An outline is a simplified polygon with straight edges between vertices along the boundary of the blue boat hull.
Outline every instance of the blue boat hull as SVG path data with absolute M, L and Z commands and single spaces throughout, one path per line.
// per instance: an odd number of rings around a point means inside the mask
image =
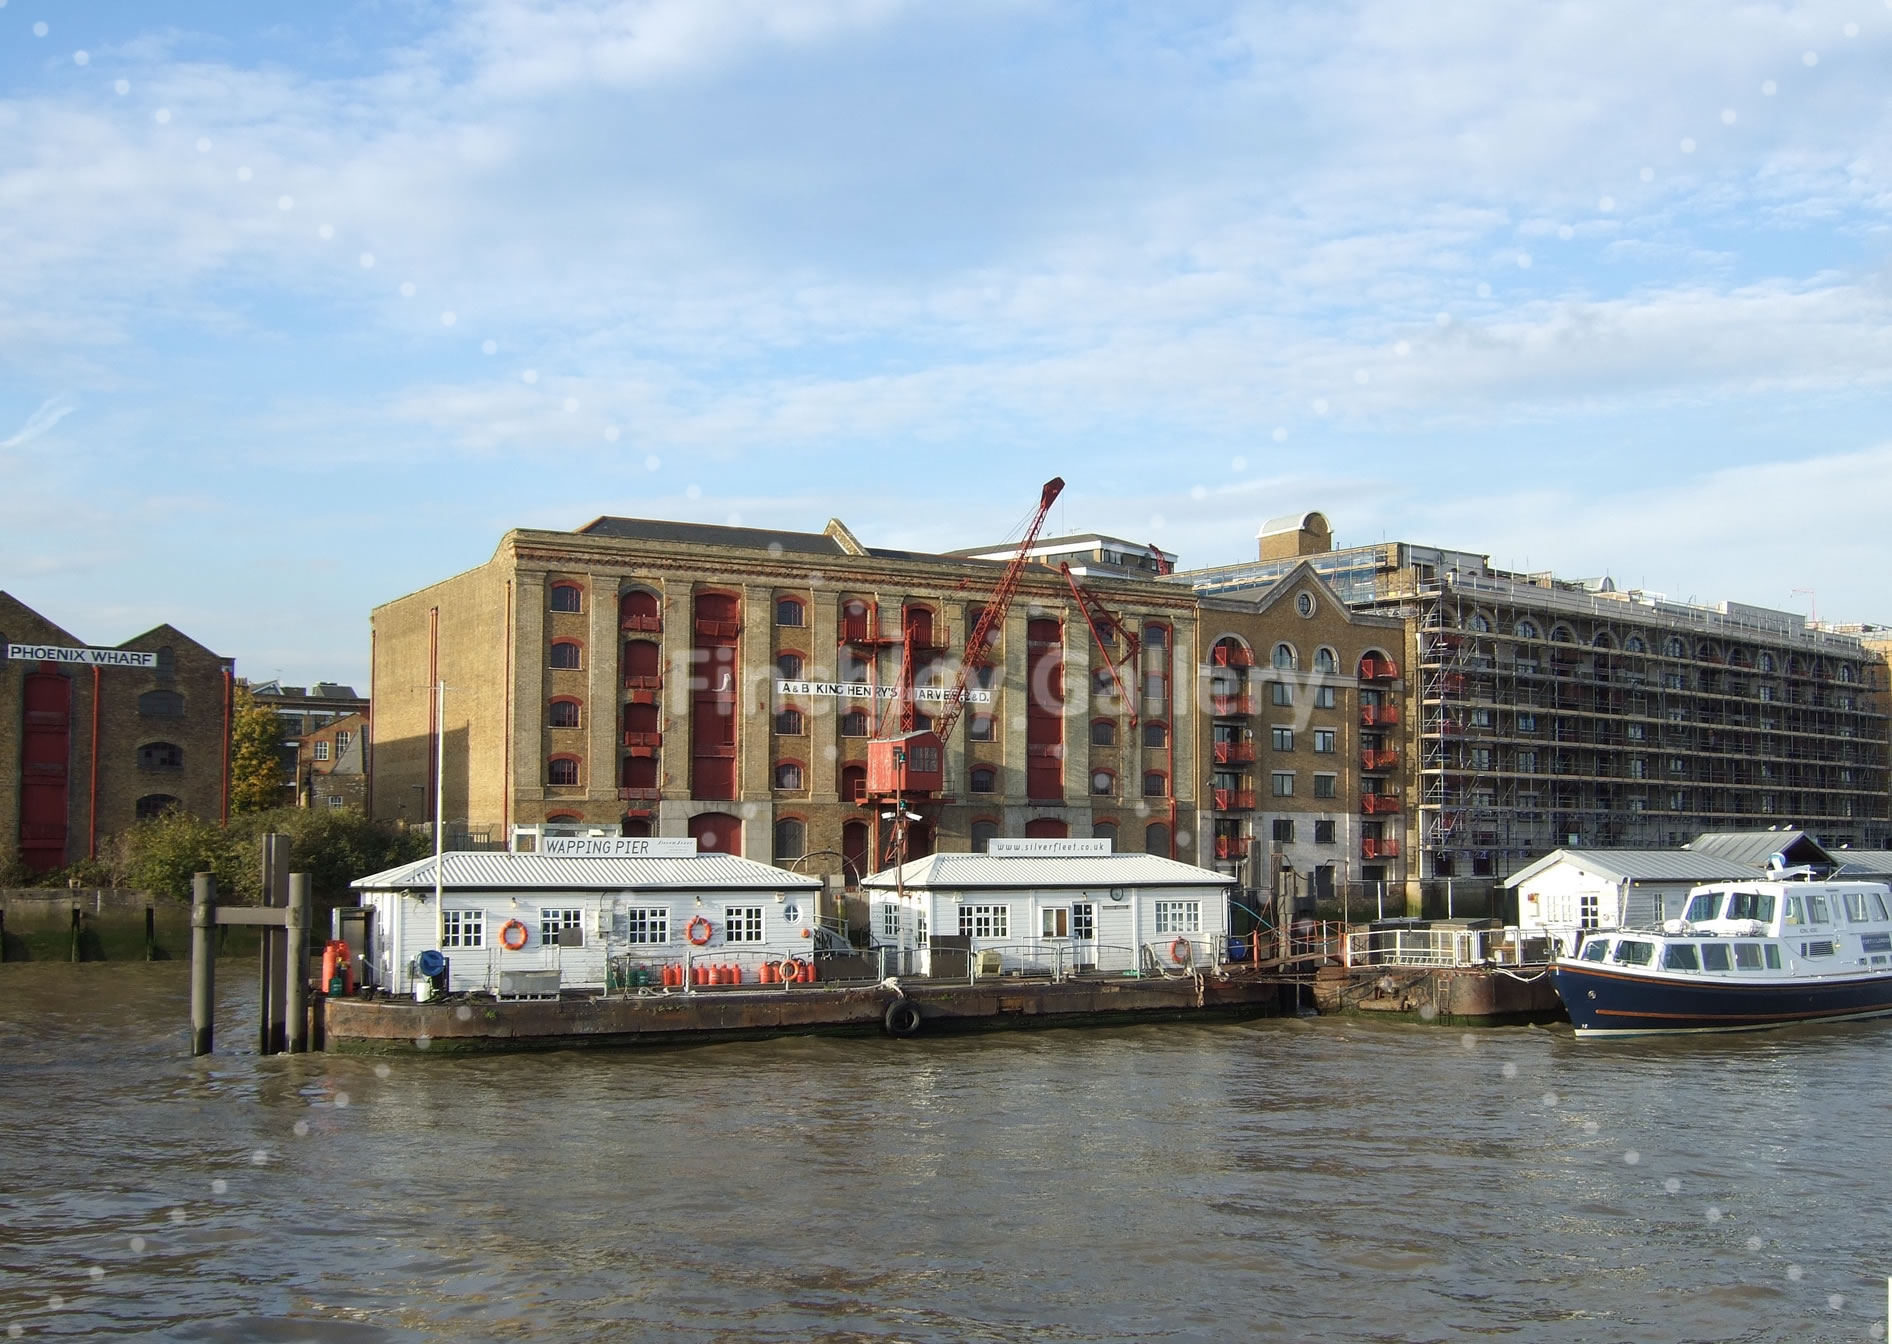
M 1620 968 L 1558 963 L 1550 969 L 1553 983 L 1579 1036 L 1597 1035 L 1756 1030 L 1805 1022 L 1854 1019 L 1892 1014 L 1892 974 L 1753 982 L 1695 980 L 1636 974 Z

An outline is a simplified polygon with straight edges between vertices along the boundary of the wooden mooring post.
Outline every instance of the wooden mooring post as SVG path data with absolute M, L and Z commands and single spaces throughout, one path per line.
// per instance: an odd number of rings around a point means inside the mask
M 212 874 L 197 873 L 193 880 L 191 982 L 191 1052 L 194 1057 L 212 1053 L 214 1037 L 214 1001 L 215 931 L 218 926 L 248 925 L 264 931 L 264 963 L 259 973 L 259 1041 L 263 1053 L 306 1052 L 310 1038 L 307 986 L 306 934 L 310 896 L 310 875 L 281 873 L 285 905 L 218 907 Z M 278 856 L 286 858 L 286 847 Z

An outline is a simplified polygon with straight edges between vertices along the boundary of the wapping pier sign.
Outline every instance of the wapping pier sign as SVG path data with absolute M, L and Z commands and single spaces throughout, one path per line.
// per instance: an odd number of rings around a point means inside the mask
M 11 643 L 7 645 L 7 660 L 65 663 L 99 667 L 126 667 L 154 669 L 158 663 L 156 653 L 103 648 L 50 646 Z
M 795 680 L 777 680 L 775 684 L 777 695 L 797 697 L 823 697 L 857 699 L 894 699 L 900 694 L 898 686 L 875 686 L 864 683 L 843 683 Z M 910 691 L 913 701 L 921 703 L 944 703 L 952 697 L 952 688 L 935 686 L 917 686 Z M 994 698 L 990 690 L 967 689 L 964 694 L 965 702 L 972 704 L 990 704 Z

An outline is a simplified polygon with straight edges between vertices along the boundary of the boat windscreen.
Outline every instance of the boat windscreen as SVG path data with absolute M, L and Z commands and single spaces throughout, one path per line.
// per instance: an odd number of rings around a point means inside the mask
M 1620 964 L 1639 965 L 1648 965 L 1653 959 L 1654 945 L 1648 942 L 1633 940 L 1621 940 L 1616 943 L 1614 950 L 1614 960 Z
M 1731 920 L 1756 920 L 1764 923 L 1771 922 L 1775 909 L 1775 899 L 1770 893 L 1744 891 L 1734 893 L 1730 899 L 1725 917 Z
M 1692 923 L 1702 923 L 1716 918 L 1718 908 L 1723 898 L 1723 894 L 1716 892 L 1702 892 L 1690 898 L 1684 914 L 1684 919 Z
M 1582 960 L 1590 962 L 1600 962 L 1605 960 L 1609 951 L 1609 945 L 1606 941 L 1597 940 L 1586 943 L 1583 947 L 1580 956 Z

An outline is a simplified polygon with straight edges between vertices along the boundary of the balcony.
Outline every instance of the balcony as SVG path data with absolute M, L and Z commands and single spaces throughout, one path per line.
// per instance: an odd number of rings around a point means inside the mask
M 1216 811 L 1242 811 L 1253 810 L 1255 806 L 1255 795 L 1253 790 L 1218 788 L 1213 790 L 1213 806 Z
M 1250 716 L 1254 713 L 1252 697 L 1244 694 L 1234 695 L 1211 695 L 1211 713 L 1216 716 Z
M 1252 763 L 1255 759 L 1255 746 L 1251 741 L 1233 742 L 1218 741 L 1213 744 L 1213 759 L 1217 764 Z
M 1400 709 L 1397 704 L 1363 706 L 1361 710 L 1361 722 L 1363 726 L 1369 727 L 1398 724 L 1401 720 Z
M 703 619 L 696 619 L 695 624 L 696 633 L 701 636 L 724 639 L 734 639 L 739 633 L 741 623 L 734 621 L 722 621 Z
M 1393 769 L 1397 764 L 1397 750 L 1392 748 L 1375 750 L 1363 750 L 1361 754 L 1362 769 L 1369 771 L 1379 771 Z
M 628 632 L 645 632 L 656 633 L 662 630 L 662 615 L 627 615 L 620 616 L 620 630 Z
M 1397 814 L 1401 809 L 1400 799 L 1396 795 L 1386 794 L 1367 794 L 1361 798 L 1361 810 L 1364 815 Z
M 1246 857 L 1247 843 L 1242 837 L 1236 836 L 1219 835 L 1214 838 L 1214 855 L 1219 860 L 1234 860 Z
M 623 678 L 623 687 L 628 690 L 647 690 L 654 691 L 662 688 L 662 673 L 652 674 L 632 674 L 626 673 Z
M 1397 858 L 1400 852 L 1400 841 L 1396 838 L 1369 838 L 1362 839 L 1362 856 L 1367 859 Z
M 1360 676 L 1363 681 L 1389 681 L 1399 678 L 1399 670 L 1397 664 L 1390 659 L 1370 655 L 1362 659 L 1360 667 Z M 1435 637 L 1435 642 L 1446 637 Z
M 1219 646 L 1212 649 L 1212 665 L 1217 666 L 1240 668 L 1247 668 L 1255 666 L 1255 656 L 1252 650 L 1244 647 Z
M 617 791 L 618 800 L 623 801 L 658 800 L 661 796 L 661 790 L 656 787 L 620 787 Z
M 627 731 L 623 732 L 623 746 L 628 747 L 660 747 L 664 735 L 658 731 Z

